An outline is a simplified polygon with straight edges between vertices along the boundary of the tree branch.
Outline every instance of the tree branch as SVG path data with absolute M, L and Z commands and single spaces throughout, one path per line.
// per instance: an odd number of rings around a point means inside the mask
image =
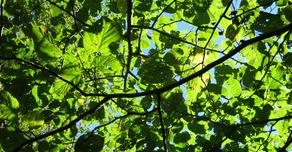
M 292 23 L 291 23 L 277 30 L 273 31 L 272 32 L 263 34 L 251 39 L 245 41 L 241 41 L 241 44 L 229 52 L 229 53 L 213 62 L 205 66 L 205 67 L 198 71 L 176 82 L 161 88 L 156 89 L 148 91 L 135 93 L 121 93 L 111 94 L 91 93 L 87 93 L 85 92 L 69 81 L 57 75 L 57 74 L 50 70 L 44 67 L 39 66 L 34 64 L 29 61 L 25 61 L 21 59 L 14 57 L 1 57 L 0 55 L 0 59 L 9 60 L 16 60 L 21 61 L 36 68 L 44 70 L 48 72 L 52 75 L 60 79 L 74 87 L 77 90 L 83 95 L 86 96 L 101 96 L 109 98 L 130 98 L 156 94 L 161 93 L 168 91 L 185 83 L 199 76 L 200 76 L 209 70 L 229 59 L 236 54 L 246 47 L 252 44 L 271 37 L 275 36 L 279 36 L 284 33 L 290 30 L 292 30 Z
M 292 115 L 290 115 L 286 116 L 277 118 L 270 119 L 260 120 L 250 122 L 241 124 L 237 124 L 233 126 L 237 127 L 240 127 L 250 125 L 262 124 L 273 121 L 278 121 L 283 120 L 292 119 Z
M 27 145 L 37 141 L 53 135 L 61 132 L 70 128 L 74 125 L 79 121 L 89 115 L 93 113 L 102 105 L 110 99 L 111 98 L 105 98 L 101 100 L 96 106 L 80 115 L 75 119 L 70 122 L 66 125 L 57 129 L 54 130 L 46 133 L 42 135 L 40 135 L 28 140 L 15 148 L 13 151 L 15 152 L 19 151 Z
M 2 37 L 4 25 L 3 24 L 3 13 L 4 9 L 3 11 L 4 7 L 3 4 L 4 6 L 3 2 L 4 4 L 4 0 L 1 0 L 0 5 L 1 14 L 0 15 L 0 42 L 2 45 Z
M 151 27 L 152 29 L 154 27 L 156 23 L 159 18 L 166 10 L 168 8 L 175 2 L 177 1 L 175 0 L 172 1 L 172 2 L 165 7 L 155 19 L 152 24 Z
M 165 128 L 164 126 L 162 114 L 161 103 L 161 94 L 157 94 L 157 106 L 159 117 L 161 128 L 161 132 L 163 139 L 164 151 L 167 152 L 168 150 L 167 151 L 166 138 Z
M 199 48 L 204 49 L 204 47 L 200 46 L 197 45 L 191 42 L 190 42 L 178 37 L 176 37 L 170 34 L 163 31 L 159 30 L 155 28 L 142 25 L 132 25 L 132 28 L 148 29 L 155 31 L 161 34 L 171 38 L 182 42 L 188 44 Z M 205 49 L 207 50 L 214 51 L 218 51 L 213 49 L 208 48 Z
M 273 31 L 272 32 L 263 34 L 251 39 L 244 41 L 238 46 L 229 52 L 229 53 L 213 62 L 209 64 L 200 70 L 196 72 L 185 78 L 181 79 L 181 80 L 161 88 L 153 90 L 143 92 L 128 94 L 115 94 L 101 95 L 95 94 L 95 96 L 108 96 L 113 98 L 126 97 L 131 97 L 129 98 L 143 96 L 147 95 L 151 95 L 159 93 L 165 92 L 181 85 L 199 76 L 200 76 L 209 70 L 218 65 L 229 59 L 236 54 L 246 47 L 252 44 L 271 37 L 275 36 L 279 36 L 284 33 L 290 30 L 292 30 L 292 23 L 290 24 L 285 26 L 277 30 Z M 94 97 L 94 94 L 90 94 L 88 95 L 93 95 Z
M 72 82 L 71 82 L 68 80 L 62 77 L 55 72 L 50 69 L 39 64 L 35 62 L 29 61 L 16 57 L 8 57 L 0 56 L 0 59 L 5 60 L 11 60 L 26 64 L 27 65 L 29 65 L 37 69 L 41 69 L 40 70 L 48 72 L 49 74 L 57 78 L 70 85 L 75 89 L 80 92 L 83 96 L 87 96 L 89 95 L 80 88 Z
M 292 142 L 292 131 L 291 131 L 284 145 L 280 150 L 279 148 L 279 152 L 286 152 L 286 148 L 288 148 L 288 147 Z
M 213 28 L 212 32 L 203 50 L 204 50 L 204 52 L 202 62 L 202 67 L 204 67 L 205 56 L 206 54 L 206 49 L 212 38 L 216 30 L 216 29 L 223 18 L 225 15 L 226 17 L 226 14 L 233 1 L 234 0 L 230 0 L 223 13 L 218 20 Z
M 79 22 L 88 27 L 90 27 L 92 26 L 84 22 L 78 18 L 73 14 L 66 10 L 60 6 L 58 5 L 54 2 L 50 0 L 45 0 L 47 1 L 51 4 L 55 6 L 61 10 L 65 12 L 70 16 L 72 17 Z
M 131 62 L 133 53 L 131 41 L 131 36 L 132 22 L 131 24 L 132 16 L 132 0 L 127 0 L 127 34 L 128 50 L 128 55 L 126 67 L 126 71 L 124 81 L 124 91 L 126 91 L 127 85 L 127 81 L 128 75 L 130 71 L 131 66 Z

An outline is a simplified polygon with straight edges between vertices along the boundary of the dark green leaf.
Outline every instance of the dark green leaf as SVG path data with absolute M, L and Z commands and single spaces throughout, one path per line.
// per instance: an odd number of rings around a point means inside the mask
M 76 144 L 74 148 L 75 150 L 75 151 L 79 152 L 83 151 L 90 152 L 97 152 L 102 150 L 104 145 L 104 137 L 102 135 L 96 134 L 92 133 L 94 134 L 86 134 L 79 137 Z

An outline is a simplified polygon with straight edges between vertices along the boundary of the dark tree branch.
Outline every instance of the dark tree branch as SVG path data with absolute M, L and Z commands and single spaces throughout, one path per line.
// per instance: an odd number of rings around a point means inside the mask
M 37 141 L 53 135 L 61 132 L 70 128 L 76 124 L 79 121 L 89 115 L 93 113 L 102 105 L 107 102 L 110 98 L 105 97 L 107 98 L 102 99 L 96 106 L 80 115 L 75 119 L 70 122 L 66 125 L 57 129 L 54 130 L 41 135 L 40 135 L 28 140 L 15 148 L 13 151 L 15 152 L 19 151 L 27 145 Z
M 292 142 L 292 131 L 290 131 L 290 133 L 283 147 L 281 149 L 280 148 L 278 152 L 286 152 L 286 148 L 288 148 L 288 147 Z
M 165 128 L 164 126 L 162 113 L 161 102 L 161 94 L 157 94 L 157 106 L 159 117 L 161 129 L 162 138 L 163 138 L 164 151 L 167 152 L 168 150 L 167 151 L 166 138 Z
M 258 148 L 256 152 L 258 152 L 263 145 L 268 141 L 270 137 L 272 132 L 273 132 L 273 127 L 279 122 L 277 121 L 273 123 L 270 127 L 269 133 L 267 138 L 266 138 L 264 142 L 262 142 L 262 143 Z
M 50 69 L 39 64 L 35 62 L 29 61 L 16 57 L 8 57 L 0 56 L 0 59 L 5 60 L 11 60 L 21 63 L 32 66 L 33 67 L 37 69 L 41 69 L 40 70 L 48 72 L 49 74 L 57 78 L 70 85 L 76 90 L 80 92 L 83 96 L 87 96 L 89 95 L 80 88 L 72 82 L 71 82 L 68 80 L 62 77 L 55 72 Z
M 225 9 L 223 13 L 220 17 L 219 20 L 218 20 L 213 28 L 212 32 L 203 50 L 204 50 L 204 52 L 202 62 L 202 67 L 204 67 L 204 63 L 206 54 L 206 49 L 212 38 L 219 24 L 223 18 L 226 14 L 233 1 L 234 0 L 229 0 L 229 2 Z
M 107 126 L 113 123 L 118 120 L 122 119 L 127 118 L 134 115 L 145 116 L 152 113 L 158 109 L 156 108 L 154 109 L 150 110 L 152 111 L 147 111 L 142 113 L 134 112 L 128 112 L 127 114 L 117 117 L 116 117 L 112 120 L 104 124 L 98 126 L 93 129 L 90 133 L 90 134 L 85 141 L 82 142 L 84 142 L 88 139 L 93 135 L 95 131 L 99 129 Z
M 104 95 L 94 94 L 90 94 L 88 95 L 97 96 L 108 96 L 113 98 L 126 97 L 136 97 L 155 94 L 165 92 L 181 85 L 199 76 L 200 76 L 209 70 L 218 65 L 229 59 L 236 54 L 246 47 L 252 44 L 271 37 L 275 36 L 279 36 L 284 33 L 290 30 L 292 30 L 292 23 L 290 24 L 285 26 L 277 30 L 273 31 L 272 32 L 263 34 L 251 39 L 244 41 L 241 42 L 241 44 L 229 52 L 229 53 L 213 62 L 205 66 L 205 67 L 198 71 L 185 78 L 181 79 L 181 80 L 161 88 L 153 90 L 142 92 L 130 94 L 112 94 Z
M 287 116 L 276 118 L 271 119 L 259 120 L 246 123 L 233 125 L 233 126 L 238 127 L 240 127 L 250 125 L 254 125 L 267 123 L 272 121 L 276 121 L 285 120 L 292 119 L 292 115 L 289 115 Z
M 4 3 L 3 5 L 4 1 L 5 0 L 1 0 L 0 5 L 0 12 L 1 10 L 0 18 L 0 44 L 2 44 L 2 37 L 4 25 L 3 24 L 3 17 L 4 5 L 3 7 Z
M 230 130 L 229 134 L 225 136 L 225 137 L 220 143 L 219 145 L 218 143 L 218 146 L 222 144 L 226 139 L 231 137 L 234 132 L 236 132 L 236 130 L 240 127 L 251 125 L 256 125 L 263 124 L 274 121 L 279 122 L 277 121 L 284 120 L 288 120 L 292 118 L 292 115 L 290 115 L 286 116 L 277 118 L 261 120 L 254 121 L 246 123 L 240 124 L 229 125 L 230 128 L 232 128 L 232 130 Z M 216 124 L 222 126 L 226 126 L 226 124 L 223 124 L 219 122 L 211 121 L 213 120 L 207 120 L 214 124 Z M 284 149 L 285 150 L 280 152 L 284 152 L 287 147 Z M 290 142 L 289 145 L 292 141 L 292 138 Z M 287 141 L 288 143 L 288 138 Z
M 165 9 L 167 9 L 175 2 L 177 1 L 175 0 L 172 1 L 172 2 L 165 7 L 155 19 L 151 26 L 153 28 L 161 15 L 167 10 Z
M 126 71 L 124 81 L 124 91 L 126 91 L 127 87 L 127 81 L 128 75 L 130 71 L 131 66 L 131 62 L 133 53 L 131 40 L 132 34 L 131 35 L 132 23 L 131 24 L 132 16 L 132 0 L 127 0 L 127 34 L 128 50 L 128 55 L 126 67 Z
M 84 25 L 88 27 L 90 27 L 92 26 L 84 22 L 78 18 L 73 14 L 66 10 L 60 6 L 58 5 L 54 2 L 50 0 L 45 0 L 47 1 L 51 4 L 55 6 L 61 10 L 65 12 L 70 16 L 72 17 L 79 22 Z
M 148 29 L 155 31 L 161 34 L 171 38 L 182 42 L 188 44 L 199 48 L 204 49 L 204 47 L 200 46 L 197 45 L 191 42 L 190 42 L 178 37 L 176 37 L 170 34 L 163 31 L 159 30 L 155 28 L 150 27 L 142 25 L 132 25 L 132 28 Z M 218 51 L 213 49 L 208 48 L 205 49 L 207 50 L 214 51 Z

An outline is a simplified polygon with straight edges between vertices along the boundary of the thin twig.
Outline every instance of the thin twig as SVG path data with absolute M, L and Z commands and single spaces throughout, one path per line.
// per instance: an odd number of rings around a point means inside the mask
M 92 26 L 84 22 L 78 18 L 73 14 L 66 10 L 60 6 L 58 5 L 54 2 L 50 0 L 45 0 L 47 1 L 51 4 L 55 6 L 61 10 L 67 13 L 67 14 L 75 19 L 79 22 L 88 27 L 90 27 Z
M 132 16 L 132 0 L 127 0 L 127 34 L 128 50 L 128 55 L 126 67 L 126 71 L 124 81 L 124 91 L 126 91 L 127 87 L 127 81 L 128 75 L 130 71 L 131 66 L 131 62 L 133 53 L 131 40 L 132 34 L 131 35 L 132 23 L 131 24 Z
M 212 38 L 219 24 L 227 12 L 232 3 L 233 0 L 230 0 L 223 13 L 220 17 L 218 21 L 216 23 L 208 40 L 204 48 L 203 47 L 204 52 L 202 62 L 202 67 L 204 67 L 204 63 L 206 54 L 206 49 Z
M 286 148 L 288 148 L 288 147 L 292 142 L 292 131 L 290 131 L 290 133 L 283 147 L 281 149 L 280 148 L 278 152 L 286 152 Z
M 163 121 L 162 111 L 161 104 L 161 94 L 157 94 L 157 106 L 159 117 L 161 129 L 162 138 L 163 138 L 164 151 L 167 152 L 166 137 L 165 129 Z
M 172 1 L 172 2 L 165 7 L 155 19 L 152 24 L 151 27 L 153 28 L 161 15 L 167 10 L 165 9 L 167 9 L 175 2 L 177 1 L 175 0 Z
M 150 27 L 141 25 L 132 25 L 132 28 L 149 29 L 157 32 L 161 34 L 171 38 L 175 40 L 177 40 L 190 45 L 203 49 L 205 48 L 201 46 L 199 46 L 193 43 L 178 37 L 176 37 L 170 34 L 163 31 L 159 30 L 155 28 Z M 218 51 L 213 49 L 208 48 L 205 49 L 207 50 L 214 51 Z
M 3 44 L 1 43 L 2 39 L 3 29 L 4 28 L 3 21 L 3 13 L 4 9 L 3 11 L 4 7 L 3 4 L 4 6 L 3 2 L 4 4 L 4 0 L 1 0 L 0 5 L 0 12 L 1 10 L 0 19 L 0 44 Z

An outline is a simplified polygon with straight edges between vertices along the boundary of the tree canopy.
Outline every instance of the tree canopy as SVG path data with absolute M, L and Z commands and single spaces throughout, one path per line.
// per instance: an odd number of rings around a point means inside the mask
M 40 151 L 80 151 L 84 152 L 101 151 L 167 151 L 171 152 L 216 151 L 291 151 L 292 133 L 292 70 L 292 0 L 286 0 L 1 0 L 0 73 L 0 151 Z

